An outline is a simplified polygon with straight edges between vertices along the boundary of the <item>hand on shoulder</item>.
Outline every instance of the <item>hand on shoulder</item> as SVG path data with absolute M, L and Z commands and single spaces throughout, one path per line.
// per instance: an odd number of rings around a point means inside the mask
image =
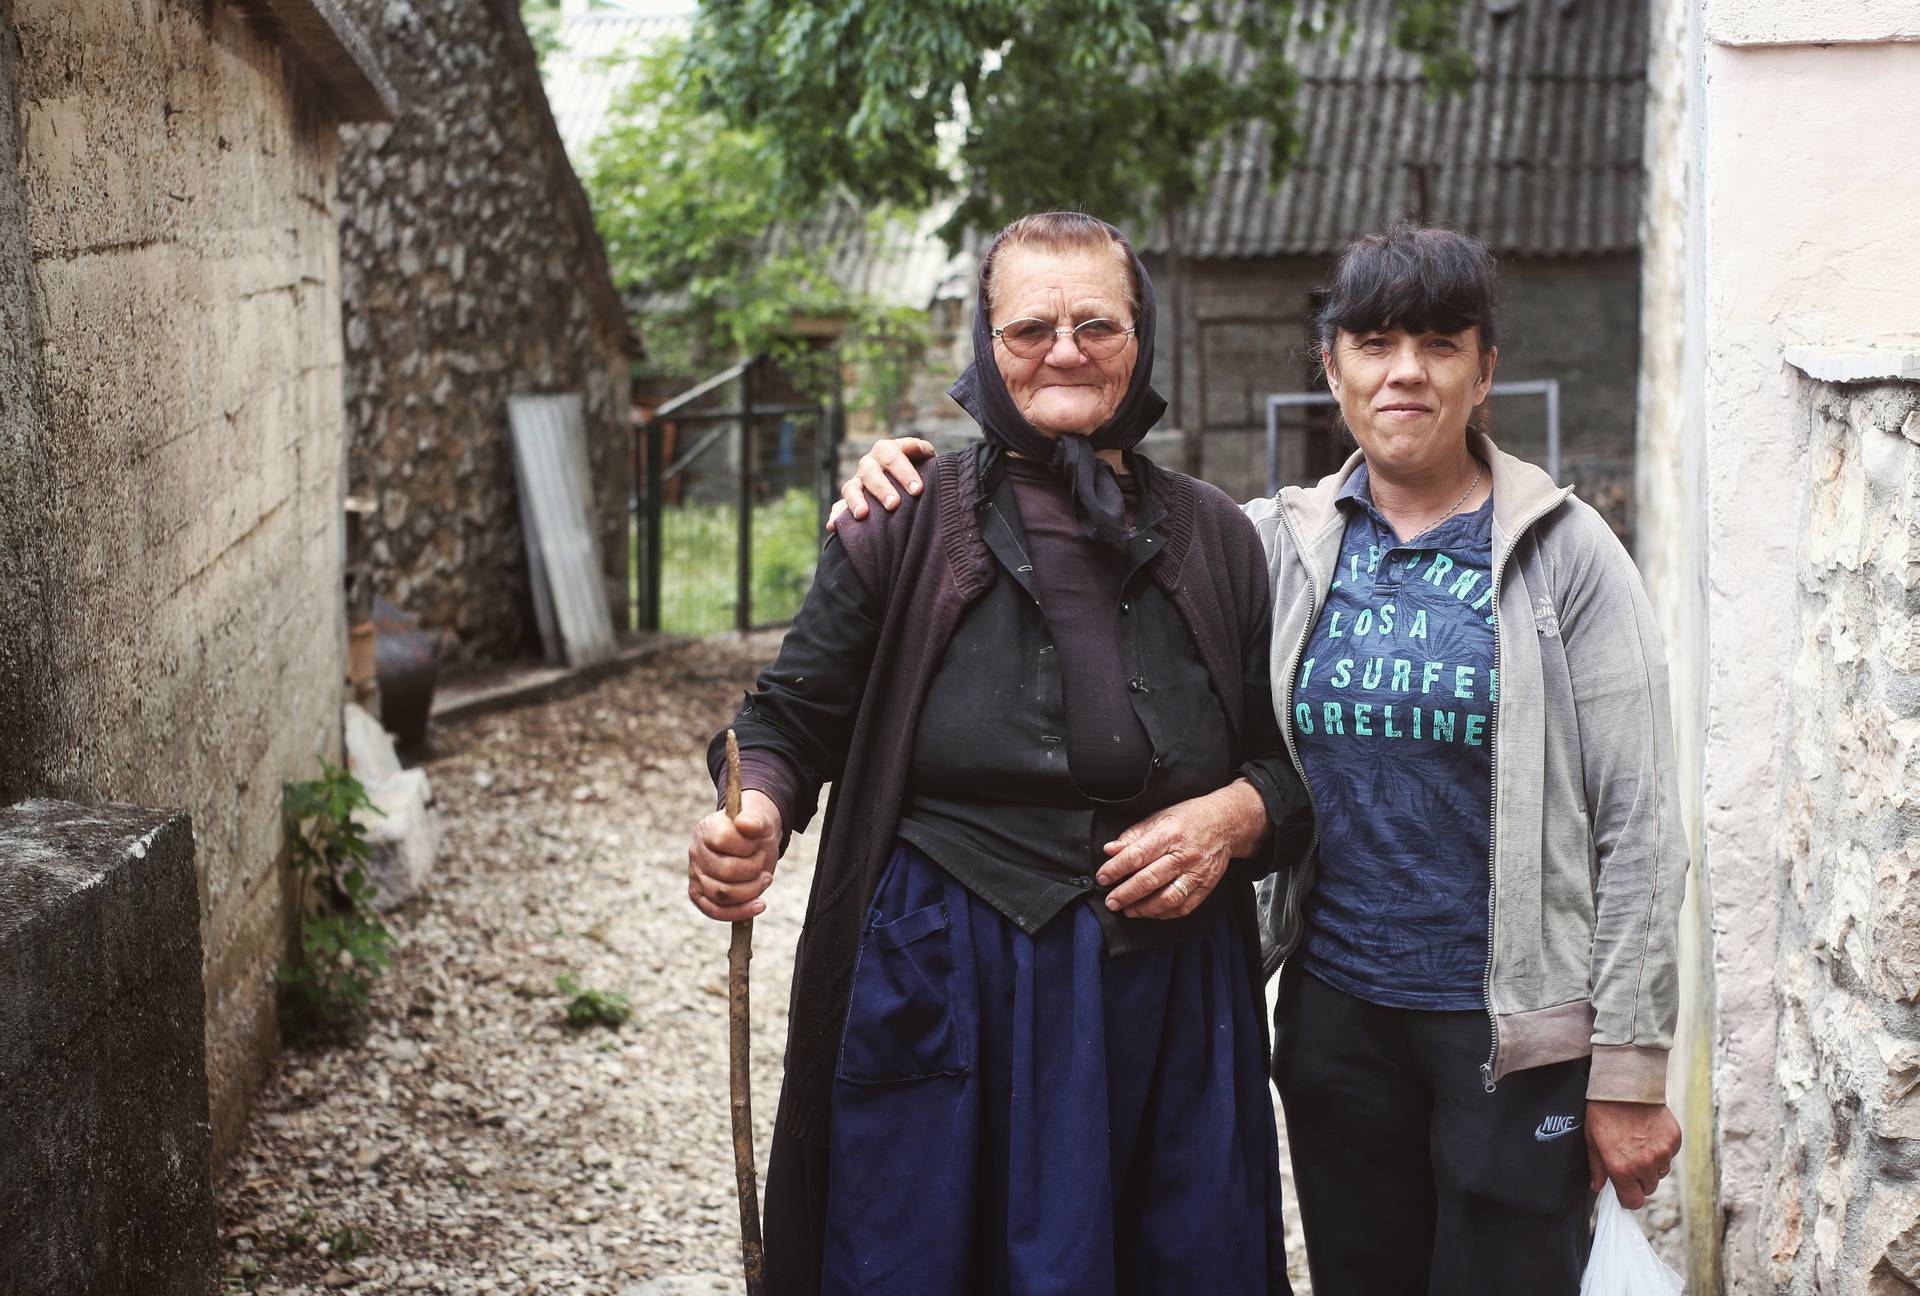
M 840 500 L 834 504 L 827 523 L 828 531 L 837 531 L 845 515 L 856 521 L 867 519 L 876 500 L 886 512 L 898 509 L 903 496 L 918 496 L 925 486 L 916 464 L 933 458 L 936 447 L 921 438 L 881 438 L 860 459 L 855 476 L 843 483 Z

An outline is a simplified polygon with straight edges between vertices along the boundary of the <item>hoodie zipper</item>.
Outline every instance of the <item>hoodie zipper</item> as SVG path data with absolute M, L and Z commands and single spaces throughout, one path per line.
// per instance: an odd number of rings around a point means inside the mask
M 1531 526 L 1565 500 L 1567 492 L 1563 489 L 1547 504 L 1525 519 L 1515 531 L 1494 566 L 1491 583 L 1495 621 L 1495 669 L 1496 690 L 1491 705 L 1492 739 L 1489 752 L 1490 764 L 1488 876 L 1489 882 L 1487 952 L 1483 984 L 1483 993 L 1490 1024 L 1490 1045 L 1488 1059 L 1480 1068 L 1485 1091 L 1490 1094 L 1496 1090 L 1496 1069 L 1499 1046 L 1498 1021 L 1491 995 L 1494 966 L 1497 892 L 1496 875 L 1498 770 L 1500 738 L 1498 681 L 1503 671 L 1499 609 L 1500 583 L 1506 564 Z
M 1306 558 L 1306 552 L 1282 502 L 1276 500 L 1276 513 L 1292 544 L 1299 561 L 1309 574 L 1310 609 L 1299 640 L 1288 661 L 1285 679 L 1281 720 L 1283 736 L 1290 758 L 1305 791 L 1314 825 L 1304 862 L 1312 859 L 1319 841 L 1319 818 L 1313 799 L 1312 789 L 1297 751 L 1293 719 L 1293 698 L 1299 662 L 1311 638 L 1320 608 L 1319 579 Z M 1290 909 L 1298 903 L 1294 888 L 1294 879 L 1289 878 L 1285 898 Z

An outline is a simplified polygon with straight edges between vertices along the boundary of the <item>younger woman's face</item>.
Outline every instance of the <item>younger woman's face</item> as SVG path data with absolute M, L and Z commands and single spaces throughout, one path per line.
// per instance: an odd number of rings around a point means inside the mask
M 1356 332 L 1340 329 L 1331 348 L 1323 351 L 1329 385 L 1370 466 L 1409 476 L 1444 465 L 1463 452 L 1469 417 L 1490 392 L 1498 348 L 1481 348 L 1478 326 L 1454 333 L 1414 332 L 1391 325 L 1378 330 Z

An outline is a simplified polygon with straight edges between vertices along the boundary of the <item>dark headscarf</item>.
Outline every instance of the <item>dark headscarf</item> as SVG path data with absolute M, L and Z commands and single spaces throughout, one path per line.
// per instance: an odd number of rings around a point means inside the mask
M 1157 314 L 1154 290 L 1144 265 L 1128 250 L 1132 271 L 1139 288 L 1140 303 L 1135 324 L 1138 350 L 1128 389 L 1112 417 L 1090 434 L 1049 436 L 1034 428 L 1016 408 L 993 356 L 992 323 L 987 295 L 987 266 L 982 264 L 972 334 L 974 360 L 948 393 L 981 427 L 988 442 L 1051 466 L 1071 490 L 1076 516 L 1084 535 L 1103 543 L 1124 544 L 1133 533 L 1126 520 L 1123 495 L 1111 467 L 1097 458 L 1096 450 L 1133 448 L 1166 411 L 1166 401 L 1150 386 Z M 1118 241 L 1120 232 L 1106 225 Z

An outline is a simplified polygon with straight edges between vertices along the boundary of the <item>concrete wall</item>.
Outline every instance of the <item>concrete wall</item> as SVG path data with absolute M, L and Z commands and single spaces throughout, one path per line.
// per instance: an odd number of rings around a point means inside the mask
M 1780 1138 L 1764 1222 L 1771 1290 L 1783 1293 L 1894 1293 L 1920 1290 L 1920 382 L 1849 386 L 1807 385 L 1812 421 L 1809 488 L 1801 519 L 1794 643 L 1788 678 L 1789 724 L 1783 760 L 1783 858 L 1787 882 L 1778 964 L 1781 1010 L 1777 1073 Z
M 376 589 L 447 634 L 459 659 L 495 660 L 540 652 L 507 423 L 507 397 L 515 393 L 584 392 L 607 592 L 617 628 L 627 626 L 628 378 L 625 313 L 613 291 L 590 215 L 552 123 L 532 50 L 513 4 L 500 0 L 355 0 L 381 62 L 395 82 L 403 108 L 396 124 L 345 129 L 340 174 L 351 489 L 379 503 L 362 528 Z
M 1777 1262 L 1804 1282 L 1785 1183 L 1806 1187 L 1787 1140 L 1789 1105 L 1825 1101 L 1826 1093 L 1789 1094 L 1780 1078 L 1855 1027 L 1833 1013 L 1815 1018 L 1807 1036 L 1781 1035 L 1780 969 L 1827 910 L 1809 911 L 1788 885 L 1789 842 L 1782 823 L 1838 814 L 1850 793 L 1830 778 L 1804 786 L 1812 807 L 1793 808 L 1785 735 L 1822 683 L 1795 682 L 1801 505 L 1808 484 L 1810 397 L 1786 357 L 1790 350 L 1870 349 L 1920 334 L 1920 268 L 1912 251 L 1911 216 L 1920 201 L 1920 49 L 1894 25 L 1862 30 L 1859 12 L 1826 6 L 1761 6 L 1746 0 L 1662 0 L 1650 76 L 1653 129 L 1667 142 L 1651 154 L 1647 336 L 1644 375 L 1639 549 L 1675 654 L 1675 697 L 1699 877 L 1683 951 L 1685 1027 L 1673 1092 L 1685 1095 L 1691 1151 L 1684 1162 L 1696 1275 L 1717 1273 L 1728 1292 L 1771 1291 Z M 1827 1291 L 1906 1290 L 1905 1286 L 1862 1286 L 1860 1218 L 1841 1210 L 1836 1256 L 1852 1266 Z
M 6 315 L 0 388 L 0 709 L 0 802 L 29 794 L 188 808 L 196 826 L 207 1007 L 206 1052 L 217 1148 L 233 1144 L 248 1093 L 274 1048 L 272 967 L 285 942 L 278 798 L 282 781 L 310 774 L 316 754 L 337 753 L 344 646 L 341 607 L 342 372 L 334 189 L 336 133 L 273 44 L 228 5 L 116 0 L 15 0 L 0 12 L 0 63 L 6 96 L 0 129 L 0 311 Z
M 1562 384 L 1562 479 L 1576 484 L 1623 536 L 1630 534 L 1640 279 L 1638 256 L 1622 255 L 1560 260 L 1512 257 L 1501 260 L 1502 295 L 1500 379 L 1559 378 Z M 1305 390 L 1309 379 L 1308 293 L 1324 284 L 1331 263 L 1315 257 L 1267 260 L 1199 262 L 1190 268 L 1191 321 L 1185 324 L 1181 408 L 1169 414 L 1177 427 L 1205 426 L 1204 475 L 1240 499 L 1266 493 L 1264 398 L 1268 393 Z M 1502 448 L 1536 462 L 1545 462 L 1544 401 L 1533 396 L 1497 399 L 1490 408 L 1493 435 Z M 1161 257 L 1147 260 L 1162 295 L 1161 339 L 1156 358 L 1156 385 L 1172 400 L 1172 334 L 1176 325 Z M 1283 479 L 1316 476 L 1324 467 L 1287 450 L 1282 457 Z
M 125 806 L 96 807 L 34 799 L 0 809 L 0 1292 L 10 1296 L 205 1296 L 214 1286 L 217 1242 L 203 1045 L 202 957 L 192 826 L 186 816 Z
M 1683 822 L 1692 862 L 1680 923 L 1681 1005 L 1668 1081 L 1668 1100 L 1686 1132 L 1676 1176 L 1683 1222 L 1682 1254 L 1671 1259 L 1686 1270 L 1690 1292 L 1715 1293 L 1721 1288 L 1719 1184 L 1711 1081 L 1714 1055 L 1710 913 L 1701 826 L 1702 744 L 1706 692 L 1704 459 L 1701 438 L 1688 432 L 1700 418 L 1703 377 L 1700 314 L 1688 305 L 1699 296 L 1698 266 L 1689 261 L 1693 82 L 1689 72 L 1699 54 L 1692 0 L 1655 0 L 1651 20 L 1645 156 L 1647 204 L 1641 231 L 1642 267 L 1641 364 L 1635 469 L 1636 559 L 1666 646 Z

